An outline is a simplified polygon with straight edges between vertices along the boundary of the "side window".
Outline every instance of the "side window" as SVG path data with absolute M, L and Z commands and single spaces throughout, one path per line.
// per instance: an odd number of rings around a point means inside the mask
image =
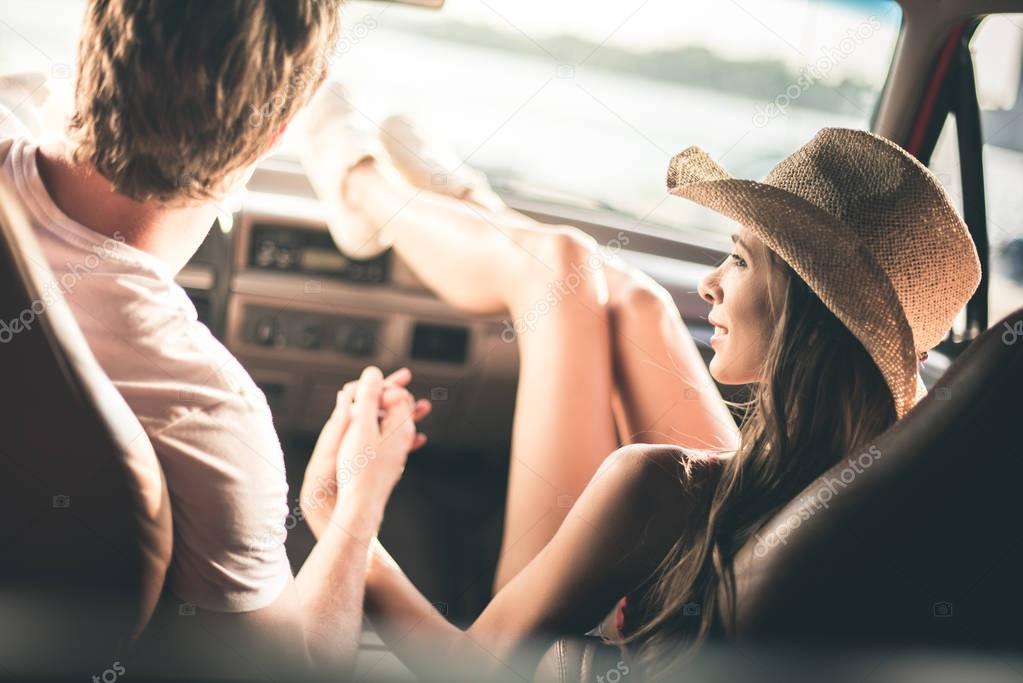
M 992 324 L 1023 305 L 1023 191 L 1023 105 L 1023 13 L 988 16 L 979 27 L 971 42 L 981 120 L 987 228 L 990 246 L 989 278 L 989 320 Z M 963 198 L 955 117 L 950 115 L 944 124 L 931 158 L 930 167 L 945 187 L 960 212 Z
M 963 195 L 956 121 L 954 116 L 950 114 L 945 120 L 931 156 L 929 167 L 944 187 L 960 216 L 963 216 Z M 966 321 L 965 308 L 960 313 L 952 327 L 952 338 L 958 341 L 966 333 Z
M 982 112 L 983 158 L 988 230 L 991 252 L 990 321 L 995 322 L 1023 305 L 1023 168 L 1023 51 L 1023 14 L 990 15 L 980 26 L 972 44 L 979 101 Z

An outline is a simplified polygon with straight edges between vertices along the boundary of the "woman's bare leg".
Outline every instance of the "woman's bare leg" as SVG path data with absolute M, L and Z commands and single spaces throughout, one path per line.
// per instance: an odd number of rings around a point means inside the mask
M 402 187 L 369 162 L 353 170 L 346 194 L 356 209 L 374 225 L 385 225 L 394 237 L 394 249 L 427 285 L 450 304 L 472 313 L 508 312 L 518 331 L 520 366 L 513 432 L 504 533 L 494 589 L 504 585 L 547 544 L 602 461 L 618 446 L 611 406 L 613 385 L 606 284 L 602 269 L 587 267 L 593 241 L 575 229 L 531 228 L 528 219 L 500 221 L 496 215 L 449 197 Z
M 735 450 L 740 442 L 738 430 L 670 294 L 654 280 L 613 253 L 601 252 L 596 255 L 596 262 L 602 263 L 608 287 L 609 318 L 611 325 L 614 390 L 612 402 L 618 436 L 623 443 L 667 443 L 695 449 Z M 546 226 L 509 208 L 494 215 L 494 220 L 504 225 L 525 224 L 541 229 Z
M 731 450 L 738 447 L 738 431 L 670 294 L 645 274 L 615 259 L 606 263 L 604 268 L 609 287 L 613 363 L 616 389 L 614 403 L 620 438 L 627 443 L 672 443 L 683 447 Z

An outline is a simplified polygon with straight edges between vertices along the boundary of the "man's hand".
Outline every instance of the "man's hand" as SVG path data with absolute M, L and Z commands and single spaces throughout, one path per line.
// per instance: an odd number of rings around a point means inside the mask
M 335 510 L 340 479 L 342 485 L 349 483 L 353 475 L 368 464 L 367 452 L 362 454 L 363 458 L 358 458 L 358 453 L 352 454 L 355 461 L 350 463 L 342 470 L 343 463 L 338 461 L 338 455 L 352 420 L 353 407 L 361 379 L 347 383 L 338 393 L 335 409 L 322 430 L 305 473 L 300 499 L 301 507 L 305 518 L 317 539 Z M 412 378 L 411 372 L 403 367 L 382 380 L 380 387 L 379 414 L 395 408 L 409 397 L 406 388 Z M 412 421 L 417 422 L 428 414 L 432 407 L 428 400 L 419 400 L 414 403 Z M 422 446 L 426 440 L 425 434 L 416 434 L 410 450 L 414 450 Z M 387 436 L 385 429 L 381 437 Z

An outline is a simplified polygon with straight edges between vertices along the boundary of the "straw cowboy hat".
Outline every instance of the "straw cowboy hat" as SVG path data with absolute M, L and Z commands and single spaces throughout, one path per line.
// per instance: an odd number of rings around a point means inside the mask
M 979 285 L 981 269 L 976 249 L 967 229 L 935 177 L 911 155 L 884 138 L 863 131 L 830 128 L 821 130 L 811 141 L 778 164 L 762 182 L 733 178 L 697 146 L 688 148 L 671 159 L 667 180 L 669 192 L 714 210 L 750 229 L 797 273 L 864 346 L 881 371 L 893 395 L 897 416 L 902 417 L 918 400 L 918 359 L 943 339 L 956 316 Z

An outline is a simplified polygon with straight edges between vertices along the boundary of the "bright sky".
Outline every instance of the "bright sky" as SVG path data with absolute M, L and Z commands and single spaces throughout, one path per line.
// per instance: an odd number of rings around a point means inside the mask
M 870 50 L 871 43 L 890 45 L 902 15 L 893 1 L 839 2 L 803 0 L 704 0 L 698 2 L 674 0 L 623 0 L 616 2 L 595 2 L 591 0 L 549 0 L 542 2 L 515 0 L 447 0 L 439 14 L 465 22 L 489 25 L 500 30 L 518 32 L 535 39 L 557 34 L 571 33 L 598 43 L 603 41 L 637 50 L 684 45 L 703 45 L 724 56 L 745 58 L 767 56 L 781 59 L 798 68 L 819 59 L 825 47 L 837 47 L 850 30 L 862 29 L 869 34 L 834 70 L 835 77 L 853 71 L 871 81 L 886 70 L 891 56 L 889 50 Z M 429 21 L 429 10 L 397 10 L 407 17 Z M 871 28 L 869 16 L 877 17 L 879 23 Z M 364 9 L 377 3 L 356 3 Z

